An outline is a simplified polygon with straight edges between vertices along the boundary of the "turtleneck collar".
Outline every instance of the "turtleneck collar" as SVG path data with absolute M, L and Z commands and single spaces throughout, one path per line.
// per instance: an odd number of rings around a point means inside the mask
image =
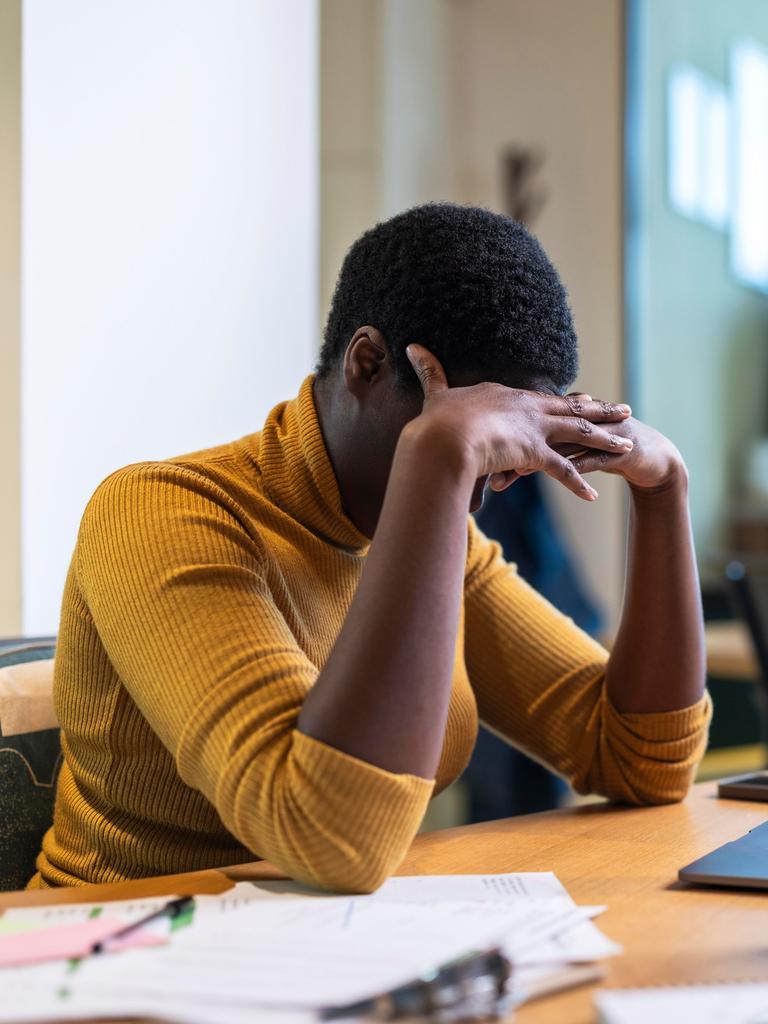
M 260 435 L 258 460 L 264 486 L 271 500 L 289 515 L 315 534 L 336 545 L 363 555 L 371 543 L 344 513 L 338 485 L 323 438 L 313 394 L 313 374 L 304 380 L 296 398 L 279 404 L 269 414 Z

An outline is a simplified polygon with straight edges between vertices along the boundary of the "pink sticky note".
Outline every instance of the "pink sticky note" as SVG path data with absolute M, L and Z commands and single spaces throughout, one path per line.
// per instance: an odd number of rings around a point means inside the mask
M 17 966 L 51 960 L 80 958 L 89 955 L 94 944 L 105 941 L 108 937 L 121 929 L 126 924 L 117 918 L 99 917 L 84 922 L 43 928 L 12 935 L 0 935 L 0 967 Z M 140 929 L 110 946 L 110 952 L 138 946 L 158 945 L 166 941 L 162 937 Z

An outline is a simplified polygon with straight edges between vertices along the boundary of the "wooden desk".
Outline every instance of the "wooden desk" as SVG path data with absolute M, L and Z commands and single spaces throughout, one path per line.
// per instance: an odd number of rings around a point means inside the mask
M 578 903 L 608 905 L 608 911 L 598 919 L 601 929 L 625 947 L 625 955 L 605 961 L 606 985 L 617 986 L 768 979 L 768 893 L 686 888 L 676 882 L 678 868 L 723 843 L 736 838 L 768 818 L 768 804 L 717 800 L 713 783 L 698 785 L 683 804 L 639 809 L 594 805 L 418 835 L 400 873 L 421 874 L 554 870 Z M 530 1003 L 518 1012 L 517 1024 L 588 1024 L 596 1020 L 592 1005 L 593 986 Z M 231 878 L 276 877 L 270 865 L 254 863 L 226 871 Z M 42 893 L 0 895 L 0 906 L 41 900 Z M 86 887 L 79 891 L 83 899 L 99 898 Z M 215 890 L 215 872 L 206 872 L 205 877 Z
M 746 626 L 740 621 L 709 622 L 705 628 L 705 636 L 707 656 L 707 669 L 710 676 L 731 679 L 739 679 L 751 681 L 757 680 L 759 671 L 752 644 Z
M 594 805 L 427 834 L 418 837 L 403 869 L 405 873 L 419 873 L 554 870 L 578 903 L 609 905 L 597 922 L 607 935 L 624 946 L 625 955 L 605 961 L 605 986 L 621 986 L 768 979 L 768 893 L 688 888 L 677 883 L 677 869 L 723 843 L 736 838 L 768 818 L 768 804 L 716 799 L 714 783 L 698 785 L 683 804 L 639 809 Z M 518 1024 L 585 1024 L 595 1022 L 591 987 L 544 999 L 519 1010 Z

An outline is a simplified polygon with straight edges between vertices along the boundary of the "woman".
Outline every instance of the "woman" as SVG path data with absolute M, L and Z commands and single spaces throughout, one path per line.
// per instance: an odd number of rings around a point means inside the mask
M 372 229 L 353 246 L 341 271 L 316 376 L 305 379 L 296 398 L 273 409 L 261 432 L 212 450 L 120 470 L 100 486 L 85 512 L 65 591 L 54 683 L 65 754 L 53 827 L 45 838 L 33 886 L 105 881 L 268 858 L 296 879 L 337 890 L 368 891 L 379 885 L 400 863 L 432 795 L 460 775 L 473 747 L 478 718 L 571 781 L 577 790 L 637 804 L 681 800 L 705 746 L 708 718 L 699 594 L 687 509 L 687 477 L 680 455 L 668 440 L 631 418 L 629 407 L 563 394 L 577 374 L 576 341 L 563 287 L 539 244 L 518 223 L 482 210 L 442 204 L 416 208 Z M 629 485 L 631 510 L 627 596 L 616 644 L 610 656 L 522 582 L 468 518 L 488 486 L 501 490 L 521 475 L 543 470 L 586 502 L 598 496 L 584 476 L 595 469 L 622 475 Z

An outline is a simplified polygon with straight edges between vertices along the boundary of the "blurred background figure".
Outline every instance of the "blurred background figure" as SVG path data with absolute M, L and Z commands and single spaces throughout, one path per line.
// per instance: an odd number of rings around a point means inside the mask
M 520 478 L 513 486 L 500 493 L 490 492 L 476 519 L 484 532 L 500 542 L 507 560 L 516 564 L 519 574 L 552 603 L 593 636 L 600 632 L 602 621 L 594 603 L 586 593 L 547 506 L 538 474 Z M 467 820 L 474 822 L 551 809 L 559 805 L 568 795 L 568 786 L 550 771 L 481 726 L 475 750 L 462 780 L 467 792 Z
M 5 0 L 0 6 L 0 441 L 4 481 L 0 509 L 0 638 L 54 634 L 65 573 L 82 509 L 97 483 L 117 466 L 212 445 L 252 431 L 314 364 L 336 276 L 349 244 L 377 220 L 431 199 L 484 205 L 527 221 L 555 262 L 568 290 L 583 351 L 578 386 L 599 397 L 625 401 L 678 444 L 690 468 L 692 511 L 708 625 L 708 659 L 716 713 L 703 775 L 737 773 L 766 763 L 766 683 L 754 651 L 768 552 L 768 302 L 768 5 L 759 0 L 489 0 L 141 0 Z M 622 598 L 625 509 L 620 482 L 605 477 L 593 508 L 543 480 L 525 479 L 489 502 L 479 519 L 535 587 L 609 644 Z M 429 827 L 549 806 L 574 795 L 502 744 L 483 734 L 467 777 L 434 802 Z M 744 613 L 744 578 L 758 613 Z

